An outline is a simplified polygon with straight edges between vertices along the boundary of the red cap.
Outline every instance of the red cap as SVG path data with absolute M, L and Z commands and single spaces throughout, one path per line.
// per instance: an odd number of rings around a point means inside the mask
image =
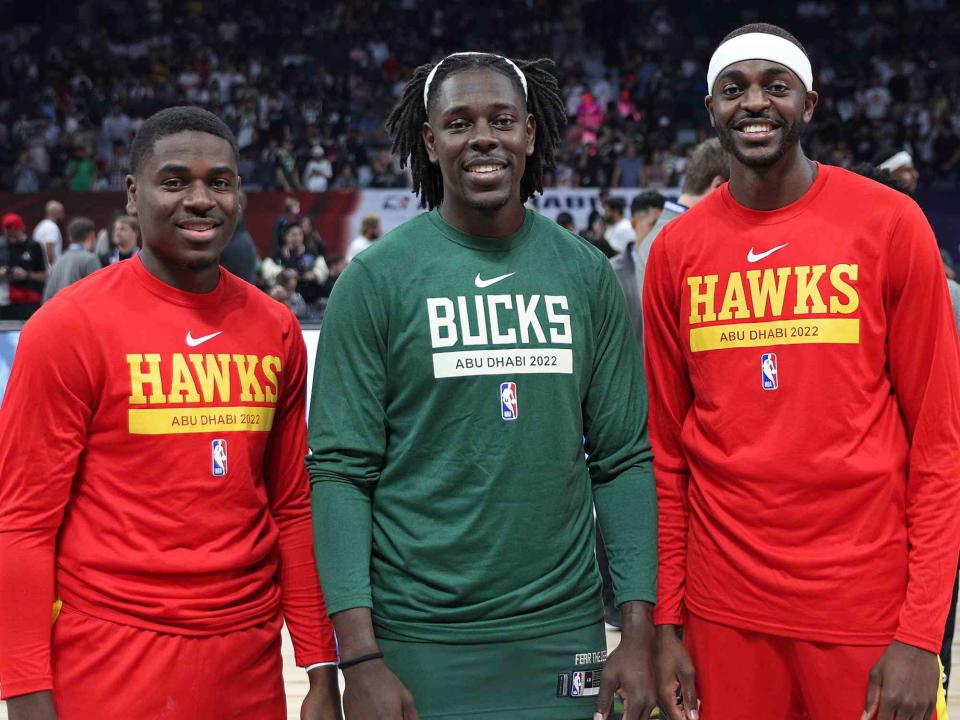
M 5 213 L 2 218 L 2 230 L 12 229 L 21 231 L 25 230 L 25 224 L 22 217 L 18 214 L 14 213 Z

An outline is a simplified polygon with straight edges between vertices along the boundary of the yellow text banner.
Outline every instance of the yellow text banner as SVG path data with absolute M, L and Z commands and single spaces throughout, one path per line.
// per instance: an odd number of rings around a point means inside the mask
M 177 408 L 154 408 L 132 409 L 128 410 L 128 429 L 130 434 L 141 435 L 156 435 L 251 431 L 269 431 L 272 427 L 275 411 L 273 407 L 238 407 Z
M 690 352 L 777 345 L 816 344 L 858 344 L 860 340 L 860 329 L 859 318 L 813 318 L 802 320 L 788 320 L 757 323 L 742 323 L 693 328 L 690 331 Z

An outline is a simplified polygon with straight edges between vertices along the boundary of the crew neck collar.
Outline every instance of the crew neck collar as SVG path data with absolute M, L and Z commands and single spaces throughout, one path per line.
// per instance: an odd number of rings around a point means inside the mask
M 442 234 L 454 243 L 473 249 L 486 252 L 501 252 L 509 250 L 519 245 L 529 236 L 534 218 L 534 213 L 525 207 L 523 224 L 515 234 L 503 237 L 498 237 L 471 235 L 463 232 L 451 225 L 442 217 L 437 209 L 430 211 L 427 216 L 432 225 Z
M 224 270 L 219 267 L 219 277 L 216 287 L 208 293 L 193 293 L 178 289 L 158 279 L 148 271 L 137 253 L 133 258 L 121 262 L 130 266 L 135 277 L 140 284 L 151 293 L 163 300 L 177 305 L 202 308 L 215 306 L 222 301 L 227 291 L 227 284 L 224 277 Z
M 746 207 L 735 199 L 729 189 L 729 183 L 723 184 L 717 191 L 726 209 L 748 224 L 759 225 L 769 225 L 787 221 L 804 212 L 820 193 L 830 177 L 831 168 L 817 162 L 817 175 L 814 181 L 804 194 L 793 202 L 783 207 L 770 210 L 757 210 Z

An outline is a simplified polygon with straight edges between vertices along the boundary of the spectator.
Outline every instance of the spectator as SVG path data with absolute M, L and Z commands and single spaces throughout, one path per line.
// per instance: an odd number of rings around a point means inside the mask
M 122 215 L 114 221 L 112 238 L 113 248 L 108 255 L 100 257 L 101 263 L 105 266 L 129 259 L 139 252 L 140 233 L 138 221 L 134 217 Z
M 347 250 L 346 259 L 348 263 L 354 259 L 358 254 L 372 245 L 381 235 L 381 231 L 380 218 L 375 215 L 368 215 L 362 219 L 360 234 L 352 240 Z
M 304 171 L 305 185 L 306 190 L 313 192 L 323 192 L 327 190 L 333 175 L 333 171 L 332 166 L 329 160 L 325 158 L 325 149 L 320 145 L 316 145 L 312 148 L 311 155 L 311 160 L 307 164 Z
M 283 208 L 282 213 L 278 218 L 274 225 L 273 234 L 273 250 L 272 255 L 277 253 L 283 246 L 283 239 L 288 227 L 299 222 L 301 207 L 300 202 L 295 196 L 286 196 L 283 200 Z
M 39 244 L 27 236 L 23 219 L 19 214 L 8 213 L 2 216 L 2 229 L 6 242 L 6 265 L 3 273 L 8 281 L 9 304 L 2 310 L 3 314 L 0 319 L 17 320 L 27 320 L 41 305 L 43 288 L 46 277 L 46 263 L 43 250 Z
M 562 212 L 557 215 L 556 220 L 557 224 L 566 229 L 573 234 L 577 234 L 577 232 L 573 217 L 569 212 Z
M 305 247 L 303 231 L 299 224 L 293 223 L 286 228 L 283 238 L 283 245 L 273 259 L 284 269 L 294 269 L 297 273 L 311 268 L 314 258 L 308 255 Z
M 623 187 L 632 188 L 640 186 L 641 172 L 643 168 L 643 160 L 638 154 L 636 143 L 631 142 L 627 144 L 625 154 L 619 157 L 616 162 L 611 182 L 612 187 Z
M 43 249 L 48 268 L 53 265 L 63 252 L 63 242 L 59 224 L 64 220 L 64 206 L 59 202 L 52 200 L 45 203 L 45 218 L 38 223 L 33 232 L 33 239 L 39 243 Z
M 247 204 L 247 199 L 245 191 L 239 191 L 240 215 L 232 237 L 220 255 L 220 265 L 228 271 L 252 284 L 256 284 L 258 277 L 258 264 L 259 260 L 257 250 L 252 238 L 244 223 L 243 212 Z
M 588 217 L 588 225 L 579 233 L 585 240 L 599 249 L 608 258 L 615 256 L 618 253 L 609 244 L 605 238 L 607 226 L 603 216 L 600 212 L 593 210 Z
M 606 221 L 607 227 L 604 233 L 604 238 L 615 253 L 621 253 L 625 251 L 628 244 L 633 241 L 635 235 L 631 225 L 631 220 L 625 217 L 625 200 L 620 197 L 611 197 L 606 201 L 607 215 Z
M 287 139 L 276 152 L 275 160 L 276 164 L 275 175 L 277 187 L 285 192 L 289 192 L 303 189 L 300 178 L 299 172 L 296 166 L 296 160 L 294 154 L 294 146 L 292 142 Z
M 67 230 L 70 243 L 66 251 L 58 258 L 49 271 L 43 294 L 43 302 L 49 301 L 57 292 L 101 268 L 101 263 L 93 251 L 96 245 L 96 234 L 94 222 L 84 217 L 76 217 L 69 222 Z
M 322 237 L 314 226 L 312 217 L 305 215 L 300 218 L 299 223 L 304 235 L 304 242 L 307 252 L 316 257 L 322 257 L 326 255 L 326 245 Z
M 95 163 L 89 156 L 89 152 L 85 146 L 78 145 L 74 147 L 73 158 L 66 164 L 65 173 L 68 182 L 67 187 L 72 192 L 86 192 L 92 190 L 97 178 L 97 171 Z
M 329 271 L 328 276 L 320 286 L 319 297 L 325 300 L 329 297 L 337 280 L 347 265 L 347 260 L 344 256 L 338 255 L 332 255 L 327 260 Z

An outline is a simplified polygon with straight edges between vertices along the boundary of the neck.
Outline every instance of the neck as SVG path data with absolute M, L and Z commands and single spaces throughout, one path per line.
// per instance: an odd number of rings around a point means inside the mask
M 798 143 L 773 165 L 761 168 L 750 167 L 731 157 L 731 175 L 729 183 L 730 192 L 738 202 L 748 208 L 756 210 L 773 210 L 787 206 L 801 197 L 812 186 L 817 174 L 817 166 L 805 156 Z
M 452 208 L 443 203 L 439 206 L 438 211 L 445 221 L 460 231 L 470 235 L 493 237 L 507 237 L 519 231 L 523 224 L 525 215 L 524 205 L 518 199 L 494 211 L 472 208 Z
M 183 266 L 174 266 L 159 258 L 145 245 L 140 251 L 139 256 L 141 261 L 148 272 L 162 282 L 174 288 L 185 292 L 198 293 L 210 293 L 216 288 L 219 281 L 219 265 L 215 263 L 207 267 L 197 270 Z
M 706 196 L 705 194 L 701 195 L 695 195 L 687 193 L 682 193 L 676 200 L 677 203 L 690 209 Z

